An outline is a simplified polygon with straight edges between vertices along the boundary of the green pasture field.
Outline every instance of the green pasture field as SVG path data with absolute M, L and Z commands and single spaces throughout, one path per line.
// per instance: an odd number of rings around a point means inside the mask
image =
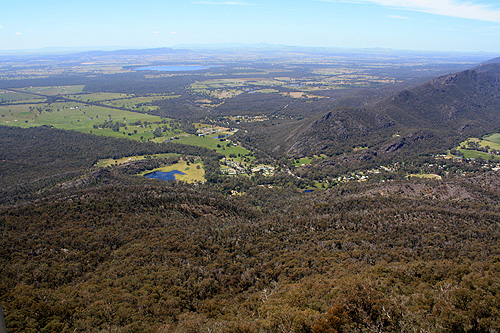
M 74 94 L 78 94 L 83 93 L 84 85 L 76 85 L 72 86 L 60 86 L 38 87 L 30 87 L 18 89 L 28 92 L 33 93 L 50 96 L 61 95 Z
M 489 159 L 500 160 L 500 156 L 494 156 L 488 153 L 474 150 L 462 149 L 458 149 L 463 153 L 463 157 L 466 158 L 470 159 L 473 158 L 481 158 L 489 160 Z
M 282 80 L 276 80 L 272 78 L 246 78 L 242 79 L 216 79 L 198 82 L 191 84 L 190 88 L 195 91 L 203 91 L 215 89 L 222 89 L 226 88 L 240 89 L 244 87 L 267 86 L 285 86 L 289 83 Z
M 35 126 L 33 122 L 37 113 L 36 108 L 41 108 L 45 109 L 47 104 L 22 104 L 17 105 L 4 105 L 0 106 L 0 124 L 5 125 L 25 127 L 30 127 Z
M 313 186 L 315 187 L 313 188 L 319 189 L 323 189 L 328 187 L 328 184 L 322 183 L 318 181 L 314 181 Z
M 174 153 L 166 153 L 164 154 L 145 155 L 124 157 L 120 159 L 103 159 L 98 161 L 95 165 L 95 166 L 100 167 L 104 167 L 124 164 L 129 162 L 136 161 L 144 160 L 148 158 L 156 159 L 163 158 L 175 157 L 179 157 L 181 155 Z
M 255 158 L 252 156 L 248 156 L 251 152 L 245 148 L 238 146 L 234 146 L 229 140 L 221 141 L 215 137 L 219 135 L 233 134 L 229 132 L 227 133 L 218 133 L 201 137 L 192 135 L 186 136 L 181 136 L 175 141 L 184 144 L 204 147 L 206 148 L 215 150 L 228 158 L 230 158 L 240 163 L 245 162 L 252 162 Z M 235 157 L 230 157 L 230 155 L 237 156 Z
M 101 92 L 97 93 L 72 95 L 66 95 L 62 96 L 67 98 L 79 100 L 83 102 L 98 102 L 111 100 L 118 99 L 124 99 L 129 97 L 132 95 L 120 93 L 110 93 Z
M 167 99 L 176 98 L 180 97 L 180 95 L 161 95 L 159 96 L 137 97 L 122 99 L 111 100 L 107 104 L 109 105 L 143 112 L 146 111 L 155 110 L 159 107 L 155 106 L 141 105 L 146 104 L 161 100 Z
M 257 93 L 278 93 L 279 91 L 279 90 L 268 88 L 269 89 L 265 89 L 253 90 Z
M 146 140 L 154 138 L 153 131 L 158 127 L 167 125 L 158 123 L 164 120 L 160 117 L 145 114 L 126 111 L 97 106 L 91 106 L 75 102 L 63 102 L 65 103 L 39 104 L 31 104 L 0 106 L 0 124 L 5 125 L 25 127 L 31 127 L 45 125 L 50 125 L 62 129 L 74 130 L 86 133 L 139 140 Z M 94 125 L 101 125 L 108 120 L 123 123 L 126 127 L 121 127 L 120 131 L 116 132 L 109 128 L 94 128 Z M 127 126 L 127 123 L 133 123 L 138 121 L 145 122 L 149 122 L 151 127 L 142 127 L 134 125 Z M 183 133 L 178 130 L 169 132 L 162 134 L 167 137 Z
M 168 172 L 176 170 L 183 172 L 185 175 L 176 174 L 175 176 L 176 180 L 185 182 L 190 183 L 197 183 L 205 181 L 204 174 L 205 176 L 205 171 L 201 160 L 198 160 L 193 163 L 188 164 L 187 162 L 183 161 L 176 163 L 172 165 L 159 168 L 142 172 L 139 175 L 143 176 L 147 174 L 155 171 L 164 172 Z
M 214 80 L 209 80 L 198 82 L 191 84 L 191 89 L 209 89 L 207 88 L 215 89 L 225 88 L 232 87 L 230 88 L 237 87 L 242 87 L 246 85 L 246 84 L 245 80 L 241 79 L 212 79 Z
M 25 104 L 42 103 L 46 101 L 46 100 L 44 97 L 36 98 L 35 94 L 31 96 L 35 98 L 23 100 L 9 102 L 7 103 L 12 105 L 16 104 Z
M 6 90 L 1 90 L 0 88 L 0 101 L 2 102 L 6 102 L 10 103 L 15 102 L 28 102 L 38 100 L 43 100 L 43 97 L 41 97 L 25 93 L 14 92 Z
M 468 144 L 468 142 L 473 142 L 478 144 L 484 148 L 489 146 L 490 150 L 488 151 L 495 150 L 500 150 L 500 133 L 495 133 L 482 139 L 476 138 L 470 138 L 460 143 L 456 149 L 462 153 L 464 158 L 476 158 L 480 157 L 486 159 L 500 160 L 500 156 L 495 156 L 485 152 L 472 149 Z M 465 147 L 468 149 L 461 149 L 461 147 Z
M 480 141 L 481 146 L 489 146 L 493 149 L 498 150 L 500 150 L 500 133 L 495 133 L 493 134 L 483 138 L 484 139 Z
M 219 98 L 232 98 L 238 95 L 243 93 L 243 91 L 242 90 L 232 89 L 227 89 L 221 90 L 217 89 L 210 92 L 210 94 L 212 97 Z
M 269 78 L 271 79 L 261 79 L 251 80 L 247 81 L 247 84 L 253 86 L 267 86 L 265 87 L 272 86 L 285 86 L 289 84 L 287 83 Z
M 311 163 L 314 159 L 312 158 L 300 158 L 302 159 L 295 160 L 293 161 L 293 165 L 297 167 L 302 165 L 306 165 Z
M 322 154 L 320 155 L 315 155 L 312 157 L 307 157 L 293 160 L 293 165 L 297 167 L 303 165 L 311 164 L 312 162 L 313 161 L 317 159 L 321 159 L 326 157 L 327 156 Z

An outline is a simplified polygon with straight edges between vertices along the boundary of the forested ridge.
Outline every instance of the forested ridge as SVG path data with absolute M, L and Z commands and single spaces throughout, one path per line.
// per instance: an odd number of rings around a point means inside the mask
M 106 172 L 96 183 L 63 191 L 59 195 L 16 207 L 3 207 L 1 217 L 1 296 L 9 331 L 192 331 L 250 332 L 399 331 L 488 332 L 499 328 L 500 291 L 499 198 L 480 186 L 470 190 L 467 181 L 484 182 L 498 189 L 500 181 L 497 173 L 484 174 L 473 180 L 453 181 L 448 184 L 404 181 L 384 186 L 355 184 L 314 194 L 259 187 L 242 196 L 225 196 L 215 193 L 209 186 L 193 187 L 188 185 L 145 180 L 141 183 L 134 177 L 115 174 L 112 183 L 105 180 L 112 175 Z M 451 193 L 468 192 L 468 199 L 426 197 L 424 188 L 437 186 Z

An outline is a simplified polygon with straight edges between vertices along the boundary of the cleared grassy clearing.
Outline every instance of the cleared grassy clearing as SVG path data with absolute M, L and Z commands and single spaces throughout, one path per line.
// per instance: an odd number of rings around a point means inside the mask
M 286 84 L 284 82 L 272 79 L 252 79 L 248 81 L 247 80 L 247 84 L 253 86 L 263 86 L 267 87 L 271 86 L 285 86 Z
M 27 92 L 45 95 L 50 96 L 61 95 L 74 94 L 78 94 L 83 93 L 84 85 L 74 85 L 72 86 L 59 86 L 37 87 L 28 87 L 19 89 Z
M 98 161 L 95 165 L 95 166 L 100 167 L 106 167 L 108 166 L 119 165 L 131 162 L 136 161 L 144 160 L 149 158 L 154 159 L 176 157 L 180 156 L 179 154 L 173 153 L 167 153 L 163 154 L 147 155 L 134 156 L 124 157 L 120 159 L 103 159 Z
M 154 132 L 159 126 L 166 129 L 160 134 L 167 137 L 183 133 L 180 129 L 169 131 L 165 119 L 155 116 L 97 106 L 92 106 L 81 103 L 73 102 L 66 102 L 64 103 L 11 105 L 7 106 L 0 106 L 0 124 L 13 126 L 28 127 L 47 125 L 62 129 L 74 130 L 86 133 L 138 140 L 147 140 L 155 138 Z M 120 123 L 119 130 L 114 130 L 103 126 L 105 122 Z M 146 127 L 143 122 L 147 122 Z M 137 125 L 140 121 L 141 125 Z
M 293 161 L 294 166 L 298 166 L 310 164 L 314 159 L 312 158 L 300 158 L 302 159 L 297 159 Z
M 200 88 L 192 89 L 192 92 L 197 94 L 200 95 L 204 95 L 208 97 L 217 98 L 219 99 L 232 98 L 243 93 L 244 93 L 244 91 L 239 89 L 230 89 L 210 88 L 206 87 L 204 88 Z
M 43 100 L 43 97 L 38 97 L 30 94 L 24 93 L 14 92 L 6 90 L 0 90 L 0 102 L 6 102 L 10 103 L 15 102 L 27 102 L 37 100 Z
M 455 153 L 455 155 L 459 155 L 465 158 L 480 158 L 487 159 L 500 160 L 500 156 L 495 155 L 500 149 L 500 133 L 496 133 L 483 138 L 485 139 L 474 138 L 470 138 L 460 143 L 460 145 L 454 149 L 459 153 Z
M 222 98 L 232 98 L 238 95 L 243 93 L 243 91 L 242 90 L 230 89 L 228 90 L 215 90 L 210 92 L 210 94 L 212 97 L 224 99 Z
M 193 163 L 189 163 L 185 161 L 178 162 L 172 165 L 145 171 L 139 174 L 139 175 L 143 176 L 150 173 L 155 171 L 164 172 L 168 172 L 176 170 L 183 172 L 185 175 L 176 174 L 175 176 L 176 180 L 185 182 L 190 183 L 197 183 L 205 181 L 204 174 L 205 176 L 205 171 L 201 160 L 198 160 Z
M 297 167 L 303 165 L 311 164 L 313 160 L 325 158 L 327 156 L 322 154 L 323 155 L 315 155 L 312 157 L 308 157 L 297 159 L 296 159 L 292 161 L 293 165 Z
M 223 135 L 229 135 L 233 133 L 228 132 L 226 133 L 218 133 L 201 137 L 202 136 L 195 136 L 191 135 L 187 136 L 181 136 L 175 141 L 184 144 L 204 147 L 206 148 L 215 150 L 220 153 L 229 158 L 240 163 L 251 163 L 255 158 L 250 151 L 240 146 L 236 146 L 230 141 L 223 138 L 221 142 L 216 136 Z
M 358 70 L 345 68 L 321 68 L 323 69 L 319 69 L 312 71 L 312 73 L 316 74 L 325 75 L 329 75 L 327 76 L 334 75 L 343 75 L 350 74 L 358 72 Z
M 0 106 L 0 124 L 5 125 L 25 127 L 29 127 L 34 126 L 33 122 L 39 110 L 46 108 L 46 104 L 38 105 L 40 104 L 24 104 L 20 105 L 8 105 Z
M 247 92 L 249 90 L 257 89 L 255 87 L 284 86 L 289 83 L 284 81 L 270 78 L 240 78 L 238 79 L 216 79 L 197 82 L 190 85 L 191 90 L 196 93 L 210 95 L 220 98 L 228 98 L 233 97 L 245 91 L 243 88 L 247 88 Z M 268 91 L 262 91 L 267 89 L 263 89 L 258 92 L 278 92 L 278 90 Z M 222 95 L 220 94 L 228 96 L 226 97 L 219 97 L 216 95 Z
M 420 173 L 418 174 L 412 174 L 408 175 L 408 178 L 413 178 L 411 177 L 426 179 L 431 179 L 442 180 L 442 178 L 440 175 L 434 174 L 428 174 Z
M 40 98 L 36 98 L 34 95 L 31 97 L 35 97 L 35 98 L 23 100 L 8 102 L 10 104 L 29 104 L 45 102 L 46 100 L 46 99 L 42 97 Z
M 500 150 L 500 133 L 496 133 L 494 134 L 493 134 L 483 138 L 479 143 L 484 147 L 488 145 L 489 146 L 494 149 L 499 150 Z
M 117 93 L 107 93 L 101 92 L 99 93 L 86 94 L 70 95 L 64 95 L 66 98 L 79 100 L 83 102 L 98 102 L 117 99 L 122 99 L 130 97 L 132 95 L 127 94 Z
M 204 89 L 211 88 L 213 89 L 231 87 L 240 87 L 245 86 L 245 79 L 211 79 L 213 80 L 209 80 L 198 82 L 191 84 L 190 88 L 193 89 Z
M 248 93 L 278 93 L 279 91 L 280 90 L 272 89 L 268 88 L 270 89 L 263 89 L 255 90 L 251 92 Z
M 111 106 L 123 108 L 136 111 L 145 112 L 158 109 L 157 106 L 148 105 L 155 101 L 180 97 L 180 95 L 160 95 L 137 97 L 131 94 L 115 93 L 94 93 L 90 94 L 64 95 L 64 97 L 85 102 L 95 102 Z
M 468 159 L 474 158 L 474 159 L 478 158 L 489 159 L 500 160 L 500 156 L 495 156 L 491 154 L 484 152 L 473 150 L 463 149 L 459 149 L 459 150 L 463 155 L 464 158 L 470 158 Z
M 113 106 L 134 110 L 145 112 L 152 110 L 156 110 L 158 108 L 157 106 L 147 105 L 155 101 L 159 101 L 160 100 L 176 98 L 180 97 L 180 95 L 161 95 L 159 96 L 138 97 L 134 97 L 123 99 L 112 100 L 106 103 L 107 104 Z
M 285 93 L 281 93 L 282 96 L 289 97 L 297 99 L 306 99 L 317 98 L 319 99 L 326 98 L 328 97 L 315 95 L 308 94 L 304 92 L 287 92 Z

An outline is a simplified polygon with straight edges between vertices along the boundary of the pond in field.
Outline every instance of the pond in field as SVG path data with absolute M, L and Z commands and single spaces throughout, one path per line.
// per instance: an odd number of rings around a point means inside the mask
M 144 175 L 145 177 L 153 179 L 158 179 L 168 181 L 176 181 L 175 175 L 177 174 L 184 175 L 186 174 L 178 170 L 172 170 L 174 171 L 165 172 L 155 171 Z
M 215 139 L 221 139 L 231 136 L 231 134 L 228 134 L 224 135 L 220 135 L 212 138 Z
M 191 71 L 203 70 L 207 69 L 212 66 L 191 65 L 166 65 L 164 66 L 156 66 L 140 67 L 135 69 L 136 71 L 139 70 L 160 71 L 172 72 Z

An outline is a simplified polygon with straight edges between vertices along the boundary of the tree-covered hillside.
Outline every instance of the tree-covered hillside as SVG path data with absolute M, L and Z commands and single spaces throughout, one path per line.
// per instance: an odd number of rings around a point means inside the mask
M 443 76 L 411 89 L 402 91 L 370 107 L 356 108 L 338 107 L 319 117 L 293 123 L 289 122 L 274 126 L 271 131 L 264 127 L 255 127 L 244 133 L 239 133 L 242 139 L 275 155 L 284 154 L 291 156 L 309 156 L 322 153 L 333 156 L 351 152 L 355 147 L 366 147 L 377 151 L 380 156 L 390 155 L 399 149 L 405 154 L 420 155 L 443 152 L 467 137 L 481 135 L 500 129 L 500 64 L 494 63 L 484 65 L 474 69 Z
M 9 331 L 170 331 L 187 332 L 211 330 L 221 332 L 264 331 L 277 332 L 371 331 L 398 332 L 403 331 L 488 332 L 499 328 L 500 288 L 498 231 L 500 178 L 495 172 L 467 180 L 442 183 L 435 181 L 410 181 L 380 185 L 352 185 L 315 194 L 257 187 L 242 196 L 223 197 L 207 187 L 197 188 L 180 184 L 146 180 L 140 185 L 135 179 L 112 170 L 92 185 L 60 191 L 57 196 L 1 209 L 1 296 Z

